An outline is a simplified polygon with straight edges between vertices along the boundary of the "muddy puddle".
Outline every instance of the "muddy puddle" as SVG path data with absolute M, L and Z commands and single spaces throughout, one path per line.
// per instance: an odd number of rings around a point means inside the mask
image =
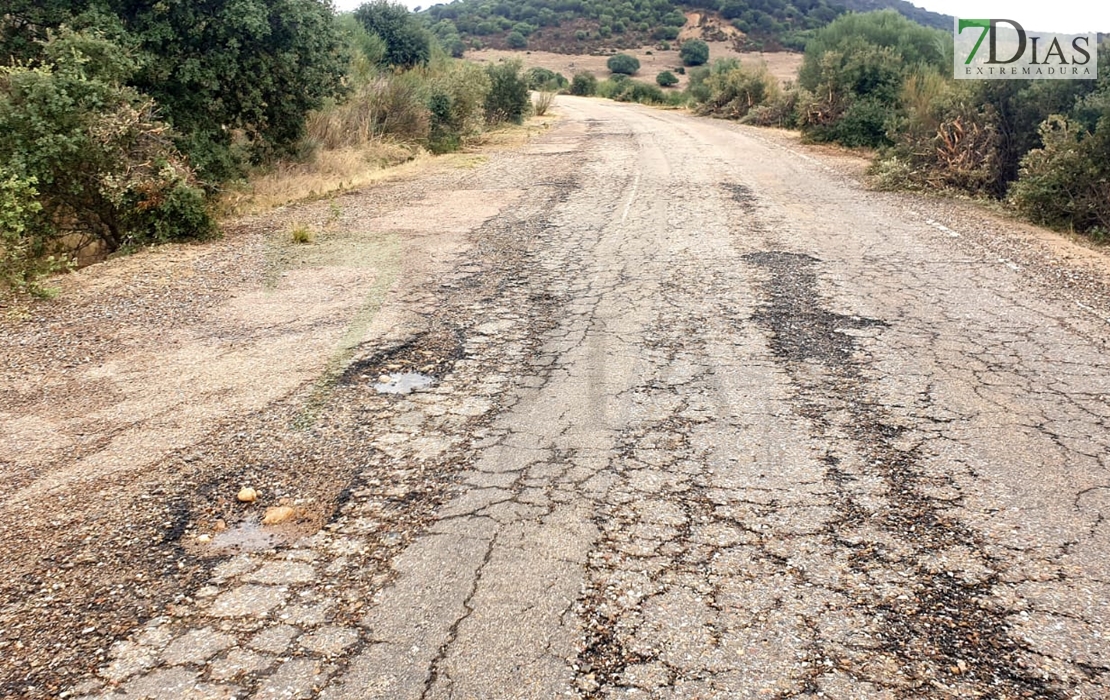
M 378 393 L 397 394 L 407 394 L 417 390 L 429 387 L 435 383 L 435 379 L 430 376 L 416 372 L 407 372 L 388 375 L 383 375 L 378 382 L 374 383 L 373 387 Z
M 249 519 L 240 522 L 213 536 L 210 545 L 210 552 L 227 552 L 232 553 L 269 550 L 287 541 L 289 537 L 284 537 L 272 528 L 266 528 L 256 519 Z

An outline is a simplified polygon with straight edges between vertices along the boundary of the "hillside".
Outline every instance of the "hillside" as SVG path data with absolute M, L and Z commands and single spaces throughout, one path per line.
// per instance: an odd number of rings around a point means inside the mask
M 933 12 L 917 6 L 905 0 L 839 0 L 840 4 L 851 11 L 864 12 L 887 9 L 892 9 L 906 17 L 920 24 L 947 31 L 951 30 L 953 26 L 953 17 L 949 15 Z
M 773 50 L 789 49 L 800 50 L 812 31 L 826 24 L 845 11 L 844 7 L 830 0 L 711 0 L 688 4 L 675 3 L 668 0 L 525 0 L 518 2 L 475 0 L 457 0 L 449 4 L 433 6 L 422 13 L 437 36 L 453 53 L 482 48 L 542 50 L 568 54 L 583 54 L 602 49 L 639 47 L 652 42 L 667 42 L 679 39 L 690 14 L 696 14 L 706 39 L 733 40 L 738 49 Z

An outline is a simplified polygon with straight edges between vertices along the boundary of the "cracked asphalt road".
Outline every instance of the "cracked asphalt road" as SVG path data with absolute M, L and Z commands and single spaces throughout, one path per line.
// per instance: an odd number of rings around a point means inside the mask
M 88 660 L 29 674 L 9 664 L 3 689 L 10 696 L 340 698 L 876 698 L 1110 698 L 1110 429 L 1110 299 L 1105 260 L 1074 245 L 957 203 L 866 191 L 835 156 L 805 149 L 783 135 L 627 105 L 560 97 L 562 120 L 549 132 L 473 171 L 440 178 L 461 201 L 503 201 L 460 230 L 465 238 L 432 273 L 399 279 L 380 309 L 390 328 L 370 327 L 334 382 L 298 393 L 189 445 L 194 486 L 173 492 L 178 521 L 151 520 L 157 548 L 183 572 L 128 622 L 124 604 Z M 240 483 L 207 463 L 205 454 L 240 454 L 245 440 L 263 481 L 272 470 L 296 485 L 300 468 L 278 469 L 274 452 L 327 483 L 316 489 L 325 514 L 305 532 L 239 554 L 215 553 L 194 541 L 217 513 L 210 501 Z M 14 623 L 39 619 L 9 586 L 4 607 L 6 664 L 27 652 Z M 436 383 L 409 395 L 377 395 L 372 382 L 399 371 L 425 371 Z M 419 212 L 392 217 L 402 235 Z M 343 446 L 313 458 L 314 444 Z M 177 451 L 165 463 L 185 469 Z

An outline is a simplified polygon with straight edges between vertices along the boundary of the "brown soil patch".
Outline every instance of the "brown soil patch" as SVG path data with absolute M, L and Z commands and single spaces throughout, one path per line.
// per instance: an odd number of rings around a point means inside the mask
M 735 38 L 745 36 L 741 31 L 715 13 L 694 12 L 686 12 L 687 23 L 680 31 L 678 40 L 701 39 L 708 41 L 723 42 L 731 41 Z

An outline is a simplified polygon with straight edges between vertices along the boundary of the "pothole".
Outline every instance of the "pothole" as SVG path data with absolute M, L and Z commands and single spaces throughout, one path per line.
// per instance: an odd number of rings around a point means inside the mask
M 272 549 L 283 541 L 278 533 L 271 529 L 263 526 L 258 520 L 251 518 L 242 521 L 221 532 L 216 533 L 211 540 L 209 553 L 232 553 L 258 551 Z
M 391 375 L 382 375 L 377 382 L 373 384 L 373 388 L 379 393 L 394 394 L 407 394 L 417 390 L 429 387 L 435 383 L 435 378 L 418 372 L 405 372 Z
M 208 534 L 211 538 L 207 543 L 202 540 L 186 540 L 186 546 L 194 553 L 205 557 L 252 552 L 266 551 L 290 545 L 305 537 L 310 536 L 318 531 L 321 525 L 320 513 L 301 514 L 297 519 L 277 524 L 263 524 L 258 516 L 250 516 L 222 530 Z
M 426 388 L 445 376 L 463 353 L 463 337 L 461 331 L 447 327 L 440 327 L 414 337 L 390 347 L 378 349 L 374 354 L 352 363 L 340 379 L 340 384 L 359 385 L 369 381 L 377 393 L 406 394 L 418 389 Z

